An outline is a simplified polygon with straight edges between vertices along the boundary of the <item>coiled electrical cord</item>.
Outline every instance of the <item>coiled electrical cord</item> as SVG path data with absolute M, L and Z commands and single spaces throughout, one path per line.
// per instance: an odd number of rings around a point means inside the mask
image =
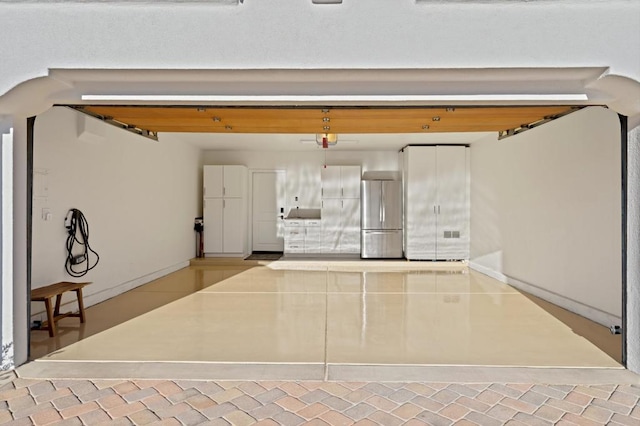
M 91 248 L 89 244 L 89 228 L 87 220 L 80 210 L 74 208 L 69 210 L 65 224 L 69 235 L 66 242 L 67 256 L 65 264 L 65 268 L 68 274 L 74 277 L 82 277 L 97 266 L 99 259 L 98 253 Z M 73 248 L 76 243 L 82 246 L 81 253 L 74 254 Z M 94 265 L 90 266 L 89 252 L 93 253 L 96 259 Z M 77 270 L 78 265 L 84 264 L 87 265 L 81 270 Z

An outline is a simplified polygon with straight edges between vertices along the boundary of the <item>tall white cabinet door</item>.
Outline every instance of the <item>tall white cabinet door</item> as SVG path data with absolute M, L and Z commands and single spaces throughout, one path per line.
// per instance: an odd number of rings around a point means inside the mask
M 225 198 L 223 201 L 223 219 L 224 223 L 223 232 L 223 253 L 243 253 L 245 237 L 244 231 L 246 226 L 246 222 L 244 212 L 244 200 L 240 198 Z
M 405 151 L 406 166 L 405 195 L 405 236 L 406 240 L 405 255 L 408 259 L 417 260 L 427 260 L 436 258 L 436 231 L 437 209 L 437 184 L 436 147 L 421 147 L 408 147 Z
M 321 247 L 322 253 L 339 253 L 340 249 L 341 224 L 342 204 L 342 199 L 323 199 L 322 204 L 321 216 L 322 226 L 322 243 Z
M 346 198 L 342 199 L 341 214 L 340 250 L 341 253 L 360 253 L 360 240 L 361 234 L 360 229 L 360 198 Z
M 467 215 L 467 174 L 466 148 L 462 146 L 437 146 L 437 169 L 438 195 L 437 240 L 436 238 L 437 259 L 441 260 L 461 258 L 465 256 Z
M 341 166 L 326 166 L 321 169 L 322 195 L 322 199 L 330 199 L 341 198 L 341 194 L 342 190 L 341 185 Z
M 220 253 L 223 249 L 223 200 L 220 198 L 208 198 L 204 200 L 204 212 L 203 216 L 204 224 L 203 234 L 204 250 L 205 253 Z
M 203 198 L 213 198 L 222 197 L 223 195 L 224 180 L 223 179 L 223 166 L 204 166 L 203 171 Z
M 361 190 L 360 186 L 361 182 L 361 170 L 360 166 L 341 166 L 341 198 L 360 198 L 361 194 L 360 195 Z
M 244 197 L 246 192 L 246 168 L 243 166 L 224 166 L 224 197 Z

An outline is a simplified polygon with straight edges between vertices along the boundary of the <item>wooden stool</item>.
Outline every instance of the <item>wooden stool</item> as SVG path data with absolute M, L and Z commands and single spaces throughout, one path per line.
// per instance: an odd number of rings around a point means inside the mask
M 31 290 L 31 301 L 41 301 L 45 303 L 47 315 L 47 327 L 43 325 L 41 329 L 48 329 L 50 337 L 54 337 L 56 333 L 56 326 L 55 322 L 66 317 L 79 317 L 81 323 L 85 323 L 85 315 L 82 294 L 82 288 L 91 282 L 76 283 L 70 282 L 59 282 L 54 284 Z M 76 292 L 79 309 L 79 313 L 75 314 L 70 312 L 60 314 L 60 308 L 62 296 L 66 291 L 74 291 Z M 52 309 L 51 299 L 56 295 L 55 309 Z

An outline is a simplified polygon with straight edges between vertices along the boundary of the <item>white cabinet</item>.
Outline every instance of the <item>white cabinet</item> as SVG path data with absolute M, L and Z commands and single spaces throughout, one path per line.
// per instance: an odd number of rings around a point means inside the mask
M 305 220 L 305 253 L 312 254 L 321 253 L 322 230 L 321 225 L 321 220 Z
M 360 166 L 326 166 L 321 169 L 322 191 L 322 199 L 349 198 L 360 198 L 360 192 L 361 170 Z
M 321 249 L 322 253 L 330 254 L 331 253 L 340 253 L 340 243 L 342 224 L 341 214 L 342 212 L 342 200 L 338 198 L 334 199 L 328 198 L 330 199 L 323 199 L 321 212 L 322 222 L 322 238 Z
M 220 219 L 223 217 L 223 198 L 205 198 L 203 202 L 203 218 L 204 222 L 203 235 L 204 249 L 205 253 L 223 253 L 223 220 Z
M 405 216 L 405 240 L 404 249 L 406 258 L 414 260 L 444 260 L 469 258 L 469 241 L 468 148 L 461 146 L 408 146 L 403 151 L 403 177 Z
M 305 252 L 304 243 L 304 237 L 305 233 L 304 222 L 303 220 L 285 220 L 284 250 L 285 254 L 300 254 Z
M 220 198 L 225 197 L 242 198 L 246 198 L 246 193 L 247 167 L 233 165 L 231 166 L 204 166 L 203 175 L 204 184 L 203 187 L 203 198 Z
M 361 170 L 359 166 L 328 166 L 322 169 L 322 209 L 321 252 L 327 254 L 360 254 L 360 192 Z
M 341 221 L 341 227 L 340 250 L 341 253 L 355 253 L 360 254 L 361 250 L 360 241 L 361 243 L 361 227 L 360 204 L 360 198 L 342 198 Z
M 321 221 L 316 219 L 296 220 L 287 219 L 285 222 L 285 244 L 284 246 L 285 254 L 305 254 L 320 253 Z
M 204 252 L 208 255 L 223 255 L 244 256 L 247 251 L 247 239 L 246 235 L 247 223 L 247 168 L 243 166 L 204 166 L 203 175 L 204 186 L 203 184 Z

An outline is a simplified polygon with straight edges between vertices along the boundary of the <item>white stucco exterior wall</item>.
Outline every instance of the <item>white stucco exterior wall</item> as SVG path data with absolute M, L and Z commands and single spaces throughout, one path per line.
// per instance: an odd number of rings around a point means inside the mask
M 627 274 L 626 304 L 627 318 L 626 324 L 627 364 L 628 369 L 640 374 L 640 264 L 638 260 L 640 256 L 640 127 L 628 133 L 627 164 L 627 258 L 626 262 Z
M 240 4 L 169 1 L 158 2 L 70 2 L 60 1 L 0 2 L 0 57 L 7 66 L 0 67 L 0 95 L 24 81 L 47 75 L 49 68 L 108 69 L 293 69 L 424 68 L 609 67 L 609 73 L 640 81 L 640 62 L 635 52 L 640 52 L 640 2 L 632 0 L 586 1 L 571 0 L 555 1 L 467 2 L 416 2 L 412 0 L 346 0 L 340 5 L 313 5 L 310 0 L 247 0 Z
M 12 189 L 13 183 L 13 132 L 10 127 L 5 133 L 0 130 L 0 140 L 2 144 L 0 151 L 0 166 L 2 179 L 1 192 L 1 205 L 2 217 L 0 223 L 0 234 L 2 234 L 1 265 L 2 288 L 0 290 L 0 314 L 2 323 L 0 329 L 1 354 L 0 365 L 0 370 L 7 370 L 13 367 L 13 303 L 13 272 L 13 193 Z

